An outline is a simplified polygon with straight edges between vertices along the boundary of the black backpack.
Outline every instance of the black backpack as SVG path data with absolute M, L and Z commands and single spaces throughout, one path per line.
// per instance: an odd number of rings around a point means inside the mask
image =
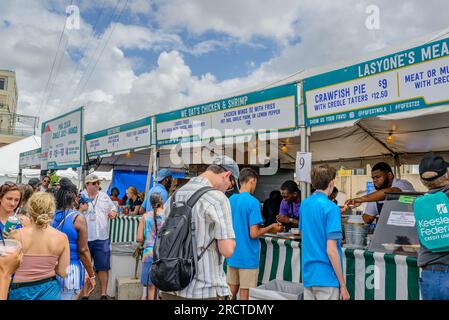
M 198 190 L 186 201 L 175 201 L 176 193 L 172 196 L 170 204 L 170 213 L 158 233 L 153 251 L 153 263 L 151 269 L 151 278 L 152 282 L 159 290 L 168 292 L 181 290 L 187 287 L 194 278 L 198 262 L 214 240 L 210 242 L 201 254 L 197 255 L 196 250 L 197 246 L 196 241 L 196 227 L 192 215 L 192 209 L 201 196 L 214 188 L 207 186 Z

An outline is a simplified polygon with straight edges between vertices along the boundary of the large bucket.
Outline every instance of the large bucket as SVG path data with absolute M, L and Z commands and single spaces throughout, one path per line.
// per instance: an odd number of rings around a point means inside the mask
M 364 249 L 367 244 L 367 237 L 369 230 L 369 225 L 356 223 L 344 223 L 344 229 L 346 244 L 345 248 L 356 249 Z

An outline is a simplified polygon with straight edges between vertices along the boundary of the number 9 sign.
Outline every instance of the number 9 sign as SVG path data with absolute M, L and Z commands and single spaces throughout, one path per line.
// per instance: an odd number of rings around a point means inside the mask
M 311 175 L 312 154 L 311 153 L 303 152 L 299 152 L 297 153 L 296 164 L 296 176 L 298 181 L 304 182 L 311 183 L 311 178 L 310 173 Z

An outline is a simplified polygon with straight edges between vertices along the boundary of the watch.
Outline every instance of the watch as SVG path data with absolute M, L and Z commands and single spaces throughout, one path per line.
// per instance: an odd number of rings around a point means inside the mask
M 293 223 L 293 218 L 289 218 L 289 222 L 292 223 Z

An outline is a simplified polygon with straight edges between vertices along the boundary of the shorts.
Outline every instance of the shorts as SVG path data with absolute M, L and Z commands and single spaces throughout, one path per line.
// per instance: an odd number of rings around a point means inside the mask
M 340 292 L 339 288 L 335 287 L 320 287 L 317 286 L 313 287 L 305 287 L 304 290 L 304 300 L 339 300 L 340 296 Z
M 9 290 L 8 300 L 61 300 L 61 288 L 59 283 L 56 279 L 41 284 L 35 285 L 25 286 Z
M 77 297 L 81 290 L 71 289 L 73 290 L 65 290 L 61 291 L 61 300 L 76 300 Z
M 228 266 L 227 269 L 227 280 L 228 284 L 233 285 L 239 285 L 241 289 L 246 289 L 258 287 L 257 286 L 259 270 L 258 268 L 254 269 L 247 269 L 235 268 Z
M 94 263 L 94 267 L 96 272 L 101 271 L 106 271 L 110 270 L 110 245 L 109 238 L 105 240 L 99 240 L 89 241 L 88 244 L 89 250 Z
M 141 280 L 141 284 L 144 286 L 148 286 L 152 285 L 152 283 L 150 275 L 151 271 L 151 267 L 153 263 L 153 259 L 149 259 L 149 260 L 142 263 Z

